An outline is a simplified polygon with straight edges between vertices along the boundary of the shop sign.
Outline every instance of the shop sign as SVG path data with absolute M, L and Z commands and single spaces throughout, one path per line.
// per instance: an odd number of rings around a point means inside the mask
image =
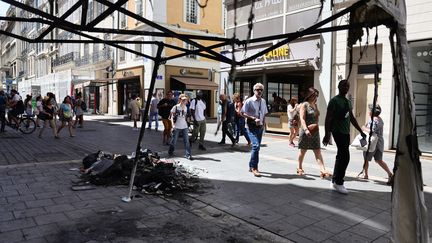
M 203 76 L 204 74 L 204 73 L 198 70 L 194 70 L 183 68 L 179 70 L 179 72 L 182 76 L 189 75 L 194 75 Z
M 306 8 L 317 5 L 320 5 L 320 0 L 287 0 L 287 12 L 290 12 Z M 340 1 L 342 0 L 338 0 Z
M 283 1 L 281 0 L 257 0 L 259 1 L 255 1 L 254 7 L 255 13 L 254 11 L 255 19 L 259 19 L 266 18 L 272 16 L 279 15 L 277 14 L 282 14 L 283 10 Z M 251 10 L 245 9 L 248 13 Z
M 122 77 L 130 77 L 134 76 L 134 72 L 132 71 L 123 71 L 122 75 L 124 76 Z
M 246 65 L 253 65 L 260 64 L 275 63 L 288 61 L 295 60 L 314 59 L 320 57 L 320 39 L 311 39 L 298 42 L 288 44 L 284 45 L 257 58 L 247 63 Z M 237 61 L 245 59 L 256 54 L 269 47 L 270 46 L 262 46 L 255 48 L 248 48 L 246 53 L 243 48 L 235 52 L 235 56 Z M 231 59 L 231 53 L 228 51 L 226 51 L 221 53 Z M 228 66 L 228 64 L 222 64 L 222 67 Z

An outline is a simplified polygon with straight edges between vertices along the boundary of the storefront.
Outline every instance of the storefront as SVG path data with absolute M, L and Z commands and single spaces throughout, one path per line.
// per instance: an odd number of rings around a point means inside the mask
M 195 98 L 197 90 L 203 91 L 205 101 L 207 105 L 206 114 L 207 117 L 212 117 L 212 114 L 214 114 L 216 94 L 215 93 L 218 88 L 218 84 L 213 81 L 214 79 L 213 73 L 208 69 L 204 69 L 185 67 L 172 66 L 166 65 L 165 68 L 166 83 L 165 86 L 167 90 L 172 90 L 175 95 L 177 96 L 182 93 L 185 93 L 191 99 Z
M 412 87 L 415 105 L 417 137 L 420 151 L 428 153 L 432 153 L 432 77 L 432 39 L 409 42 L 410 67 L 412 82 Z M 399 115 L 395 112 L 394 119 L 394 138 L 396 138 L 398 137 L 399 125 Z M 398 109 L 398 104 L 396 94 L 395 95 L 395 111 L 399 110 Z M 393 147 L 397 147 L 397 139 L 393 140 Z
M 256 83 L 262 83 L 265 87 L 264 97 L 267 101 L 269 113 L 266 119 L 267 127 L 267 131 L 272 132 L 285 133 L 289 133 L 287 111 L 287 107 L 289 100 L 293 97 L 298 97 L 300 102 L 303 100 L 305 91 L 314 84 L 319 66 L 320 49 L 319 51 L 320 40 L 318 36 L 285 45 L 266 54 L 252 61 L 245 66 L 237 68 L 237 74 L 232 87 L 228 87 L 224 92 L 229 94 L 238 93 L 244 98 L 249 97 L 253 94 L 253 85 Z M 247 52 L 240 50 L 235 53 L 236 59 L 251 56 L 261 51 L 271 45 L 265 45 L 248 48 Z M 229 67 L 226 65 L 221 68 L 223 72 L 221 75 L 224 85 L 228 79 Z M 230 56 L 229 51 L 224 54 Z
M 144 73 L 144 67 L 136 67 L 128 69 L 118 70 L 114 78 L 116 82 L 113 82 L 112 93 L 115 98 L 113 101 L 113 107 L 117 107 L 117 115 L 123 115 L 128 114 L 128 105 L 132 96 L 132 95 L 136 95 L 143 100 L 145 99 L 144 95 L 144 91 L 142 87 L 144 87 L 144 83 L 143 79 Z

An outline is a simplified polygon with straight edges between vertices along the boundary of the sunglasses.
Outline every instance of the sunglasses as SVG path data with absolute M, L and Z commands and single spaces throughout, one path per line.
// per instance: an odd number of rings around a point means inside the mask
M 255 89 L 255 91 L 261 91 L 262 93 L 263 89 Z

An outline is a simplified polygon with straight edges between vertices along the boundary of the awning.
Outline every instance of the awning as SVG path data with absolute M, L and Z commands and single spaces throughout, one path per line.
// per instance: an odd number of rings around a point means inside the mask
M 181 83 L 184 84 L 185 88 L 185 89 L 196 90 L 200 89 L 201 90 L 217 90 L 218 88 L 218 84 L 210 81 L 208 79 L 202 78 L 198 78 L 180 77 L 170 77 L 176 81 Z

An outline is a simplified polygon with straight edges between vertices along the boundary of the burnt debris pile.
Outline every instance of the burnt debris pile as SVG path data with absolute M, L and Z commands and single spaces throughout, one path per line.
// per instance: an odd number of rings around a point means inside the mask
M 158 194 L 171 195 L 177 192 L 184 191 L 189 192 L 196 191 L 199 186 L 199 181 L 198 177 L 199 169 L 193 169 L 183 166 L 179 162 L 172 159 L 161 159 L 159 155 L 147 149 L 139 151 L 136 174 L 134 180 L 134 188 L 138 191 L 148 194 Z M 117 155 L 102 151 L 98 151 L 83 158 L 80 179 L 73 182 L 72 190 L 79 190 L 94 189 L 93 185 L 101 186 L 128 185 L 130 180 L 135 158 L 135 153 L 130 156 L 126 155 Z

